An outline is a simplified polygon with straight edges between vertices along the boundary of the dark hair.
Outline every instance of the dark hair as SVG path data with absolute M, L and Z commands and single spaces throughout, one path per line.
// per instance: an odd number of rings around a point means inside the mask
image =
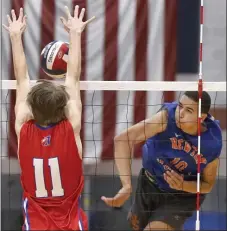
M 40 125 L 47 125 L 53 123 L 57 123 L 64 119 L 65 119 L 65 115 L 64 108 L 66 105 L 69 98 L 69 97 L 65 89 L 62 85 L 56 85 L 50 81 L 41 80 L 43 81 L 38 81 L 39 83 L 33 87 L 32 88 L 28 95 L 27 100 L 28 103 L 31 108 L 34 118 L 35 121 Z
M 211 105 L 211 98 L 209 94 L 205 91 L 202 92 L 201 103 L 201 113 L 207 114 L 209 112 Z M 191 99 L 195 102 L 199 102 L 199 95 L 198 91 L 187 91 L 183 94 L 186 96 Z

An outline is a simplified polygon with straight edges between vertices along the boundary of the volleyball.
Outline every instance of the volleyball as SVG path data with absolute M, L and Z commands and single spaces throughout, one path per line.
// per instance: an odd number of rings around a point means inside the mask
M 43 71 L 49 76 L 53 78 L 64 78 L 66 74 L 67 68 L 68 54 L 69 48 L 68 43 L 61 41 L 52 41 L 51 43 L 47 44 L 44 48 L 41 53 L 41 66 Z

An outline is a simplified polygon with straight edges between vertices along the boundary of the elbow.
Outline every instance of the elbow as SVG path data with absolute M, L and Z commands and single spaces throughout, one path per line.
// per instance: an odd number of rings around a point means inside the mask
M 121 142 L 122 144 L 121 139 L 122 141 L 122 136 L 120 135 L 118 135 L 114 137 L 114 141 L 115 155 L 115 156 L 120 152 L 116 152 L 116 150 L 119 150 L 119 146 Z
M 117 144 L 126 145 L 132 147 L 136 142 L 136 135 L 135 133 L 133 134 L 126 131 L 124 132 L 123 132 L 120 134 L 114 137 L 114 144 L 117 145 Z
M 115 143 L 121 140 L 121 135 L 116 135 L 114 138 L 114 143 Z
M 134 143 L 129 138 L 127 133 L 121 133 L 121 134 L 114 137 L 114 148 L 115 158 L 128 158 L 132 155 L 131 154 L 133 147 Z
M 124 143 L 129 141 L 129 137 L 128 137 L 127 133 L 122 133 L 120 134 L 115 136 L 114 139 L 114 143 L 116 144 L 121 142 L 125 142 Z

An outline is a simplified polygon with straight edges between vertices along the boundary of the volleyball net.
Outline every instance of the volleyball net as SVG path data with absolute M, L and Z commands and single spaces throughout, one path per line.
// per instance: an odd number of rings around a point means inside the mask
M 114 196 L 120 186 L 116 167 L 114 163 L 114 147 L 113 143 L 114 137 L 124 130 L 136 123 L 150 117 L 158 111 L 164 102 L 178 101 L 185 91 L 197 91 L 199 88 L 198 82 L 187 82 L 177 81 L 173 82 L 157 81 L 81 81 L 81 92 L 83 104 L 82 129 L 81 134 L 83 146 L 85 170 L 85 188 L 83 197 L 84 207 L 90 218 L 90 222 L 93 227 L 100 228 L 107 227 L 111 230 L 116 230 L 121 229 L 122 225 L 115 223 L 106 217 L 105 224 L 99 222 L 97 213 L 105 211 L 102 215 L 112 217 L 113 211 L 110 212 L 102 203 L 100 199 L 100 195 Z M 198 217 L 193 219 L 195 229 L 195 221 L 199 222 L 201 229 L 205 226 L 207 221 L 203 221 L 200 212 L 204 210 L 210 212 L 217 214 L 223 214 L 224 210 L 223 206 L 224 202 L 223 191 L 223 178 L 225 182 L 226 162 L 226 82 L 203 82 L 203 91 L 207 91 L 210 95 L 212 100 L 210 113 L 219 121 L 223 132 L 223 147 L 218 171 L 217 182 L 215 188 L 211 194 L 216 196 L 217 200 L 213 201 L 211 205 L 207 205 L 211 202 L 209 198 L 200 209 L 198 206 Z M 11 176 L 20 172 L 16 157 L 17 149 L 17 142 L 15 138 L 13 122 L 14 118 L 14 109 L 16 81 L 10 80 L 1 80 L 1 106 L 2 110 L 1 125 L 2 129 L 1 146 L 1 164 L 2 174 Z M 136 178 L 141 167 L 141 145 L 138 145 L 133 152 L 132 169 L 133 178 Z M 13 188 L 9 186 L 7 191 L 8 195 L 4 195 L 6 208 L 12 205 Z M 31 86 L 35 85 L 37 81 L 31 81 Z M 126 202 L 126 208 L 130 206 L 130 202 Z M 62 85 L 63 81 L 54 81 Z M 127 215 L 125 214 L 125 223 L 127 223 L 126 219 Z M 103 184 L 101 188 L 101 181 Z
M 197 211 L 189 223 L 185 224 L 185 229 L 196 230 L 205 229 L 226 230 L 226 101 L 226 82 L 215 82 L 215 76 L 222 75 L 220 61 L 226 58 L 220 52 L 225 45 L 223 32 L 220 30 L 226 14 L 221 11 L 225 8 L 225 1 L 196 1 L 190 4 L 186 1 L 166 0 L 145 0 L 137 1 L 128 0 L 88 1 L 72 0 L 63 1 L 23 0 L 2 1 L 2 15 L 7 15 L 12 8 L 17 11 L 23 6 L 28 17 L 28 29 L 24 36 L 24 44 L 29 70 L 32 79 L 42 79 L 47 77 L 40 69 L 40 53 L 44 46 L 54 40 L 68 41 L 68 37 L 58 19 L 63 14 L 62 10 L 66 2 L 72 12 L 76 4 L 86 8 L 86 18 L 96 15 L 97 19 L 85 30 L 82 45 L 82 69 L 81 80 L 106 80 L 104 81 L 81 81 L 81 95 L 83 107 L 81 139 L 82 137 L 85 171 L 85 187 L 83 195 L 83 207 L 88 215 L 91 230 L 128 230 L 127 221 L 127 211 L 132 202 L 131 198 L 122 210 L 114 211 L 106 207 L 100 199 L 101 195 L 114 196 L 121 186 L 114 161 L 114 147 L 113 140 L 115 136 L 132 125 L 150 117 L 158 111 L 164 102 L 178 101 L 181 95 L 186 91 L 206 91 L 211 95 L 212 103 L 210 112 L 220 123 L 223 132 L 223 148 L 221 153 L 216 185 L 201 207 L 198 206 L 200 198 L 200 174 L 198 161 L 197 183 Z M 19 175 L 20 171 L 17 158 L 17 139 L 15 134 L 14 125 L 15 120 L 14 109 L 16 93 L 16 83 L 14 79 L 9 37 L 7 33 L 3 33 L 1 51 L 2 55 L 1 66 L 2 71 L 1 76 L 1 167 L 2 227 L 7 226 L 9 231 L 15 229 L 12 225 L 15 217 L 21 212 L 21 192 Z M 133 150 L 132 170 L 134 187 L 141 165 L 141 144 Z M 199 68 L 198 81 L 187 82 L 176 81 L 178 73 L 196 73 Z M 206 65 L 206 77 L 202 84 L 203 69 L 202 64 L 204 55 Z M 200 128 L 198 134 L 198 156 L 200 151 Z M 204 14 L 205 9 L 205 24 L 207 30 L 203 32 Z M 205 43 L 205 56 L 203 50 L 203 42 L 205 36 Z M 201 105 L 199 105 L 199 121 L 201 114 Z M 186 67 L 195 65 L 190 70 Z M 206 83 L 206 78 L 213 81 Z M 36 82 L 31 81 L 31 87 Z

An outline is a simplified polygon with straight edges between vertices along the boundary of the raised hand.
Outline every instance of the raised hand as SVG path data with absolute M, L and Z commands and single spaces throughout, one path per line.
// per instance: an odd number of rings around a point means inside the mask
M 16 17 L 15 11 L 13 10 L 11 10 L 11 18 L 8 14 L 7 16 L 8 22 L 8 26 L 7 26 L 3 24 L 3 28 L 7 30 L 9 32 L 10 36 L 15 35 L 20 35 L 25 31 L 26 27 L 26 21 L 27 17 L 25 16 L 24 15 L 23 8 L 20 8 L 20 11 L 18 19 Z
M 84 30 L 87 24 L 88 24 L 96 18 L 94 17 L 93 17 L 88 20 L 84 22 L 82 21 L 84 17 L 85 11 L 84 7 L 79 14 L 79 7 L 80 6 L 76 5 L 74 11 L 74 16 L 72 17 L 69 10 L 67 6 L 65 6 L 65 10 L 67 15 L 67 20 L 63 17 L 60 18 L 63 24 L 65 29 L 67 32 L 74 31 L 80 33 Z

